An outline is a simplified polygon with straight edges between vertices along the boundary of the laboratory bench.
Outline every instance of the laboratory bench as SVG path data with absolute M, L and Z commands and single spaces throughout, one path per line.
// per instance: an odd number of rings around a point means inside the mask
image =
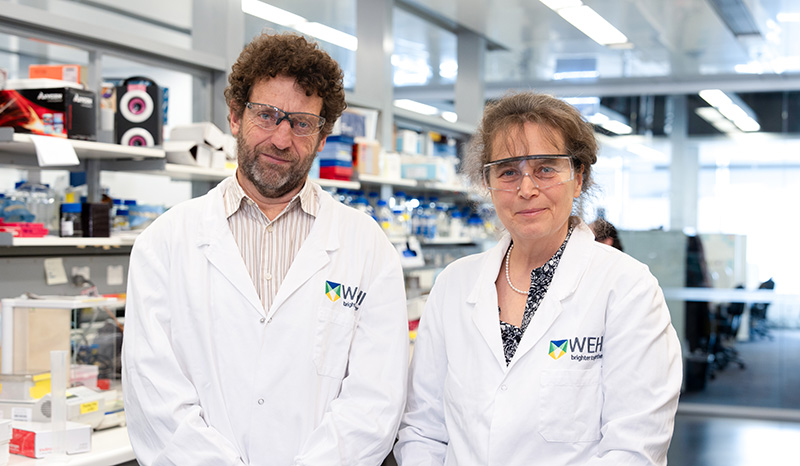
M 102 430 L 94 431 L 92 435 L 92 448 L 90 452 L 71 455 L 66 455 L 67 462 L 63 463 L 72 466 L 99 466 L 136 465 L 135 457 L 129 441 L 127 427 L 121 426 Z M 23 466 L 52 465 L 57 463 L 47 457 L 38 459 L 12 454 L 8 462 L 8 466 Z

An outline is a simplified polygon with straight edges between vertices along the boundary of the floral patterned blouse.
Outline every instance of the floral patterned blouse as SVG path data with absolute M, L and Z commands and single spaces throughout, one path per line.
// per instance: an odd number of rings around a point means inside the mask
M 512 324 L 500 320 L 501 333 L 503 344 L 506 363 L 508 366 L 516 351 L 524 333 L 548 289 L 567 243 L 570 238 L 573 231 L 571 226 L 564 241 L 556 253 L 542 266 L 532 270 L 531 275 L 531 282 L 521 326 L 517 327 Z M 498 305 L 498 313 L 501 309 Z

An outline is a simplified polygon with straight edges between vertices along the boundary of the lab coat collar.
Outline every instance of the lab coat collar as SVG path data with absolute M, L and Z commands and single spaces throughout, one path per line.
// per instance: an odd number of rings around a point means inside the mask
M 479 275 L 474 288 L 467 297 L 467 303 L 474 304 L 472 315 L 472 320 L 500 366 L 505 370 L 506 366 L 502 340 L 500 331 L 497 292 L 494 284 L 506 252 L 510 243 L 510 236 L 506 234 L 499 241 L 497 245 L 486 252 L 482 262 L 479 267 Z
M 208 261 L 244 296 L 247 301 L 259 314 L 264 315 L 263 306 L 242 257 L 226 219 L 222 195 L 228 183 L 235 182 L 234 177 L 229 177 L 212 189 L 203 199 L 203 206 L 196 246 L 203 251 Z
M 589 263 L 589 249 L 595 237 L 584 223 L 580 222 L 575 228 L 564 252 L 550 286 L 523 337 L 510 364 L 506 366 L 500 329 L 496 289 L 494 284 L 510 242 L 510 237 L 507 233 L 499 241 L 497 245 L 485 253 L 476 286 L 466 299 L 468 303 L 474 304 L 472 319 L 498 363 L 507 371 L 544 337 L 546 333 L 563 311 L 562 302 L 574 293 Z
M 276 310 L 314 274 L 330 262 L 329 253 L 339 248 L 339 236 L 330 232 L 338 232 L 338 219 L 335 213 L 336 201 L 318 185 L 310 181 L 316 191 L 319 201 L 319 211 L 312 228 L 289 269 L 278 291 L 270 309 L 265 313 L 263 306 L 225 218 L 222 193 L 227 183 L 236 181 L 230 176 L 206 195 L 200 223 L 201 227 L 196 246 L 204 249 L 204 253 L 211 264 L 243 295 L 256 311 L 269 318 L 274 314 Z
M 339 218 L 336 214 L 337 209 L 344 208 L 318 185 L 308 180 L 316 191 L 319 202 L 319 210 L 309 235 L 303 243 L 287 273 L 286 277 L 280 287 L 268 313 L 268 317 L 272 316 L 286 300 L 310 279 L 317 272 L 327 265 L 330 261 L 330 254 L 340 248 L 339 223 Z M 319 291 L 323 291 L 322 283 Z
M 513 358 L 509 365 L 509 370 L 545 336 L 554 323 L 561 315 L 564 309 L 563 304 L 576 290 L 588 266 L 590 258 L 590 249 L 595 237 L 584 223 L 580 222 L 574 229 L 571 237 L 567 244 L 552 281 L 544 297 L 523 336 Z

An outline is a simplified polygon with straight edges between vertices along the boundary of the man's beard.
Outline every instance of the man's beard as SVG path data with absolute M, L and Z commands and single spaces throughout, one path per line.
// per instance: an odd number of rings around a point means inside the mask
M 248 148 L 241 132 L 237 136 L 238 160 L 240 172 L 253 184 L 260 194 L 266 198 L 278 198 L 302 186 L 309 172 L 314 159 L 314 153 L 304 157 L 299 157 L 287 150 L 280 150 L 270 144 L 271 148 L 260 150 L 258 146 Z M 276 166 L 260 161 L 260 154 L 265 152 L 274 155 L 283 160 L 290 160 L 289 164 Z

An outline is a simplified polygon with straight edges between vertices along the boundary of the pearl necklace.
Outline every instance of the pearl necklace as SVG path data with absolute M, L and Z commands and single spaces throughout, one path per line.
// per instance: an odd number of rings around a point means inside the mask
M 505 274 L 508 284 L 512 290 L 516 292 L 527 296 L 529 292 L 518 289 L 512 283 L 510 279 L 509 268 L 510 253 L 513 248 L 513 243 L 512 243 L 507 253 L 505 261 Z

